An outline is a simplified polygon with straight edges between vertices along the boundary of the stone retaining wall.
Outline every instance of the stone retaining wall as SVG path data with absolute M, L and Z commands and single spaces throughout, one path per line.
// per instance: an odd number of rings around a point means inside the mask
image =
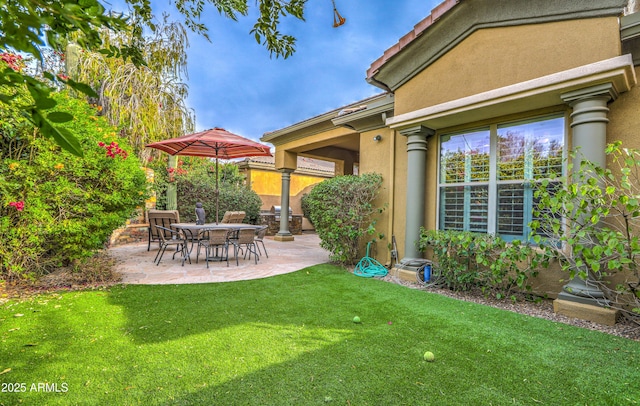
M 115 246 L 148 241 L 148 234 L 149 224 L 139 223 L 137 224 L 129 224 L 122 228 L 115 230 L 111 236 L 109 243 L 110 246 Z
M 270 213 L 261 213 L 260 218 L 260 225 L 268 225 L 267 235 L 271 236 L 275 235 L 279 232 L 280 228 L 280 217 Z M 294 235 L 298 235 L 302 234 L 302 223 L 303 215 L 292 215 L 289 219 L 289 231 Z

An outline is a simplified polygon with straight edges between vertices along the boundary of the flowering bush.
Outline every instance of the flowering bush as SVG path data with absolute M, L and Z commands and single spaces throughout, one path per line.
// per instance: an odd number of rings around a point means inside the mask
M 103 118 L 95 116 L 97 112 L 85 103 L 62 94 L 54 95 L 57 102 L 56 110 L 74 115 L 74 119 L 61 125 L 81 136 L 80 140 L 85 158 L 80 158 L 60 148 L 52 139 L 42 137 L 33 128 L 0 126 L 0 138 L 4 145 L 21 145 L 22 153 L 4 152 L 0 160 L 0 279 L 19 279 L 35 277 L 49 272 L 56 267 L 89 257 L 104 246 L 114 229 L 121 227 L 146 198 L 146 178 L 135 157 L 129 157 L 127 140 L 117 139 L 115 128 L 109 126 Z M 21 112 L 4 108 L 0 113 L 0 123 L 6 123 Z
M 17 211 L 23 211 L 24 207 L 24 202 L 22 201 L 18 201 L 20 202 L 11 202 L 10 201 L 9 206 L 15 207 Z
M 22 56 L 16 54 L 10 53 L 0 53 L 0 58 L 8 67 L 17 72 L 21 72 L 25 65 Z
M 120 156 L 124 159 L 128 158 L 128 153 L 124 150 L 120 148 L 118 144 L 114 141 L 107 145 L 105 142 L 100 141 L 97 145 L 106 150 L 106 156 L 110 158 L 115 158 L 116 156 Z

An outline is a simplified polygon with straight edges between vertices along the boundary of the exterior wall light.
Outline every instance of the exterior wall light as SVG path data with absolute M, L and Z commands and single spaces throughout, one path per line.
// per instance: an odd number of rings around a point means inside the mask
M 381 141 L 382 137 L 382 136 L 378 134 L 379 135 L 374 136 L 373 139 L 376 143 L 377 142 Z

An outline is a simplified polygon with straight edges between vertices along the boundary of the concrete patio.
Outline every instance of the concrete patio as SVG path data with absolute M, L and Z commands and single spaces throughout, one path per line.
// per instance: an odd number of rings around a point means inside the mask
M 165 253 L 160 264 L 156 266 L 153 261 L 158 251 L 158 244 L 152 244 L 151 250 L 147 252 L 147 242 L 123 245 L 110 248 L 109 252 L 117 261 L 117 271 L 123 275 L 123 282 L 131 284 L 173 284 L 227 282 L 263 278 L 293 272 L 310 266 L 329 262 L 329 252 L 319 247 L 320 241 L 316 234 L 295 235 L 295 242 L 282 242 L 276 241 L 271 237 L 266 237 L 264 241 L 269 257 L 262 255 L 256 265 L 253 258 L 244 260 L 241 256 L 237 267 L 234 257 L 230 259 L 228 268 L 226 262 L 209 262 L 209 270 L 202 258 L 196 264 L 194 251 L 191 265 L 187 262 L 182 266 L 180 257 L 172 258 L 173 253 L 170 248 Z

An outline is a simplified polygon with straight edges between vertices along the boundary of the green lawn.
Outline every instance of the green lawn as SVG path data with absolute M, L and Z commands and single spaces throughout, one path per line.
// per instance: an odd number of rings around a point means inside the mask
M 11 301 L 0 308 L 0 404 L 56 405 L 83 404 L 116 405 L 327 405 L 607 405 L 638 404 L 640 389 L 640 343 L 599 333 L 435 295 L 385 282 L 357 277 L 330 265 L 320 265 L 291 274 L 260 280 L 218 284 L 116 287 L 111 289 L 42 295 L 24 302 Z M 436 362 L 423 361 L 424 351 L 435 352 Z M 363 320 L 360 325 L 351 321 L 356 314 Z

